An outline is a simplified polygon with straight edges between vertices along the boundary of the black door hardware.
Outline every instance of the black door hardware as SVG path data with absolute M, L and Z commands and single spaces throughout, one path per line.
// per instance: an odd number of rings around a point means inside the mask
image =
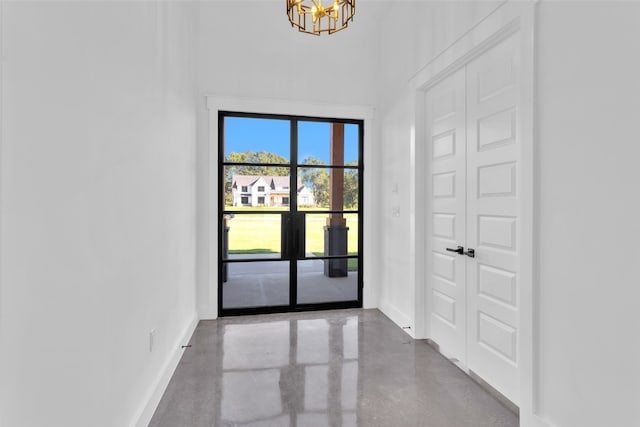
M 463 255 L 464 253 L 464 247 L 462 246 L 457 246 L 457 248 L 456 249 L 452 248 L 446 248 L 447 251 L 454 252 L 458 254 Z
M 470 248 L 465 252 L 463 253 L 469 257 L 474 258 L 475 256 L 475 250 L 471 248 Z

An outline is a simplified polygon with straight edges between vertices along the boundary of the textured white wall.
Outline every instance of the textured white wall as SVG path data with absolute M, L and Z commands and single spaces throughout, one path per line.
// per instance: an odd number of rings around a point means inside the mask
M 177 348 L 183 333 L 195 316 L 195 234 L 194 187 L 195 113 L 192 47 L 195 43 L 193 20 L 188 5 L 144 2 L 3 2 L 3 82 L 1 190 L 2 194 L 2 242 L 0 313 L 0 425 L 8 427 L 128 426 L 135 422 L 160 373 Z M 149 332 L 154 327 L 158 336 L 154 353 L 149 352 Z
M 537 32 L 538 144 L 539 294 L 540 350 L 539 395 L 542 415 L 553 425 L 563 427 L 640 426 L 640 414 L 637 409 L 640 396 L 640 319 L 638 307 L 640 296 L 638 261 L 640 257 L 640 180 L 638 130 L 640 110 L 640 6 L 638 2 L 545 2 L 539 3 Z

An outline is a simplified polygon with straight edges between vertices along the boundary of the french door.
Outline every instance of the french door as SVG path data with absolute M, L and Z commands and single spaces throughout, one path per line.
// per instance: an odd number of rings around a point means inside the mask
M 221 111 L 218 118 L 219 136 L 219 260 L 219 312 L 221 316 L 318 309 L 362 307 L 362 170 L 363 122 L 359 120 L 318 118 L 259 114 Z
M 511 37 L 491 49 L 439 83 L 427 92 L 426 103 L 428 136 L 427 161 L 430 168 L 427 196 L 430 208 L 427 261 L 429 289 L 428 295 L 430 335 L 442 352 L 464 370 L 480 377 L 517 405 L 519 401 L 519 370 L 520 356 L 518 352 L 519 331 L 520 289 L 519 285 L 520 255 L 518 228 L 521 198 L 519 188 L 520 160 L 519 156 L 520 138 L 518 134 L 518 50 L 515 37 Z

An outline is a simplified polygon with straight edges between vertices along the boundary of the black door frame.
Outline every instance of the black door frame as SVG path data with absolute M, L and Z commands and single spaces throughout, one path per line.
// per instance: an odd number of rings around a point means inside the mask
M 363 229 L 364 219 L 363 215 L 364 141 L 364 120 L 290 115 L 252 113 L 220 110 L 218 115 L 218 237 L 218 312 L 221 317 L 228 316 L 336 309 L 361 308 L 363 304 Z M 358 171 L 358 210 L 315 210 L 310 212 L 323 214 L 338 213 L 358 214 L 358 254 L 350 256 L 326 256 L 309 258 L 304 255 L 304 246 L 300 255 L 300 236 L 304 245 L 304 235 L 293 233 L 286 233 L 283 226 L 283 238 L 288 237 L 285 246 L 291 249 L 283 253 L 277 261 L 289 261 L 289 305 L 231 308 L 223 308 L 223 282 L 225 266 L 230 263 L 276 261 L 272 258 L 239 260 L 224 259 L 224 218 L 225 214 L 244 213 L 253 213 L 246 210 L 239 211 L 225 210 L 225 179 L 224 172 L 225 166 L 251 166 L 256 164 L 251 163 L 225 162 L 224 141 L 224 117 L 232 117 L 286 120 L 290 122 L 290 160 L 288 164 L 259 164 L 263 166 L 284 167 L 289 168 L 290 184 L 289 189 L 297 189 L 298 167 L 312 167 L 320 169 L 341 169 Z M 303 304 L 297 304 L 297 262 L 310 259 L 319 260 L 333 258 L 350 258 L 358 260 L 358 301 L 344 301 Z M 298 123 L 301 121 L 350 124 L 358 125 L 358 166 L 316 165 L 299 165 L 298 160 Z M 300 218 L 304 219 L 304 214 L 298 214 L 297 191 L 291 191 L 289 202 L 289 210 L 281 213 L 283 221 L 300 222 Z M 294 224 L 295 231 L 304 230 L 299 224 Z M 264 213 L 264 211 L 257 211 L 254 213 Z

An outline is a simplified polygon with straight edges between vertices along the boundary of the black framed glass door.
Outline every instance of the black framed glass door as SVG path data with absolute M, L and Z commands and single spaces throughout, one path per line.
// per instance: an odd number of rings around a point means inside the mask
M 316 118 L 231 112 L 219 112 L 219 236 L 219 314 L 229 315 L 334 308 L 362 307 L 362 170 L 363 122 L 359 120 Z

